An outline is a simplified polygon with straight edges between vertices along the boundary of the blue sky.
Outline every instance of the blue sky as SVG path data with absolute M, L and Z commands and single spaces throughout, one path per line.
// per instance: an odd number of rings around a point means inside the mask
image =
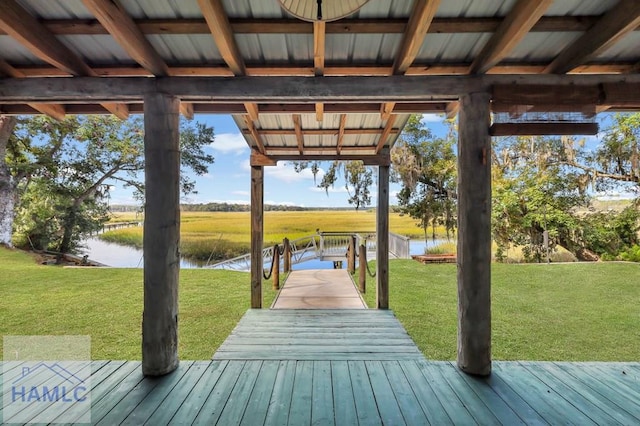
M 193 194 L 183 198 L 182 203 L 198 203 L 221 202 L 244 204 L 249 204 L 250 196 L 250 182 L 249 147 L 230 115 L 196 115 L 195 120 L 214 127 L 216 140 L 206 149 L 215 157 L 215 163 L 210 166 L 207 175 L 195 177 L 197 194 Z M 344 186 L 344 181 L 340 181 L 326 194 L 324 189 L 318 188 L 310 169 L 297 174 L 290 163 L 280 162 L 276 167 L 265 167 L 265 204 L 282 205 L 294 205 L 308 207 L 349 207 L 347 191 Z M 446 136 L 447 129 L 443 122 L 445 116 L 438 114 L 424 114 L 423 119 L 435 136 Z M 136 204 L 130 191 L 119 186 L 114 186 L 111 193 L 111 204 Z M 392 183 L 390 190 L 390 204 L 397 204 L 396 195 L 401 186 Z M 606 128 L 610 123 L 608 114 L 599 114 L 600 129 Z M 602 197 L 611 198 L 628 197 L 632 194 L 621 192 L 608 194 L 596 194 Z M 599 141 L 600 135 L 586 137 L 587 146 L 595 147 Z M 372 188 L 372 205 L 375 206 L 377 194 L 377 178 L 374 177 L 374 184 Z M 320 181 L 323 171 L 322 167 L 315 180 Z
M 220 202 L 249 204 L 250 196 L 250 168 L 249 159 L 250 151 L 246 142 L 231 116 L 225 115 L 196 115 L 195 120 L 214 127 L 215 140 L 207 149 L 215 158 L 215 163 L 210 166 L 207 175 L 195 177 L 197 194 L 193 194 L 183 198 L 182 203 L 199 203 Z M 348 200 L 349 196 L 341 180 L 326 194 L 324 189 L 318 188 L 309 169 L 297 174 L 290 163 L 279 162 L 277 166 L 265 167 L 265 204 L 282 204 L 309 207 L 349 207 Z M 129 190 L 117 185 L 111 189 L 111 204 L 136 204 Z M 434 133 L 441 134 L 447 130 L 442 123 L 444 115 L 429 114 L 424 116 L 424 121 L 428 122 Z M 390 184 L 391 204 L 397 204 L 395 195 L 400 188 L 398 184 Z M 371 190 L 372 194 L 372 204 L 376 205 L 377 189 L 377 179 L 374 177 L 374 185 Z M 321 180 L 324 169 L 316 177 L 317 183 Z

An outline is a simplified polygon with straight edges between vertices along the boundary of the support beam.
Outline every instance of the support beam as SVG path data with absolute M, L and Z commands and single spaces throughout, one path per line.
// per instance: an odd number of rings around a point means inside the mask
M 234 74 L 235 75 L 246 75 L 246 70 L 245 65 L 236 43 L 229 21 L 221 0 L 197 0 L 200 8 L 222 57 Z
M 453 101 L 448 103 L 447 103 L 445 111 L 446 117 L 446 119 L 453 119 L 457 116 L 459 109 L 459 105 L 460 107 L 459 101 Z
M 134 60 L 144 68 L 156 76 L 169 76 L 169 68 L 165 62 L 138 27 L 126 10 L 117 0 L 83 0 L 83 3 L 87 8 L 107 30 L 117 42 L 129 55 Z
M 389 119 L 390 116 L 393 112 L 396 105 L 396 103 L 394 102 L 387 102 L 382 104 L 380 110 L 381 116 L 381 120 L 385 121 Z
M 320 102 L 319 103 L 315 103 L 315 107 L 316 121 L 321 122 L 323 121 L 324 115 L 324 104 Z
M 262 255 L 263 241 L 264 178 L 264 170 L 262 166 L 251 166 L 251 266 L 250 270 L 251 278 L 251 308 L 262 309 L 262 290 L 263 268 L 263 259 Z
M 325 53 L 325 21 L 313 21 L 313 31 L 314 39 L 313 37 L 314 45 L 314 72 L 315 76 L 320 76 L 324 75 Z
M 489 40 L 485 45 L 480 53 L 476 57 L 471 66 L 469 71 L 471 74 L 484 73 L 497 64 L 513 50 L 542 16 L 548 8 L 553 2 L 553 0 L 539 0 L 535 1 L 527 0 L 518 0 Z
M 194 107 L 193 103 L 185 102 L 181 102 L 180 105 L 180 112 L 186 119 L 191 120 L 194 118 Z
M 251 102 L 245 102 L 244 106 L 249 117 L 252 121 L 256 121 L 259 120 L 259 108 L 257 103 Z
M 393 74 L 404 74 L 409 68 L 415 59 L 423 43 L 424 38 L 427 32 L 440 3 L 441 0 L 416 0 L 414 3 L 414 8 L 412 12 L 404 34 L 402 44 L 394 61 L 393 68 Z
M 543 72 L 561 74 L 566 73 L 608 49 L 629 33 L 640 26 L 640 1 L 634 0 L 621 0 L 611 9 L 586 32 L 552 61 Z
M 302 131 L 301 122 L 301 118 L 300 114 L 293 114 L 292 117 L 294 124 L 296 139 L 299 153 L 303 155 L 304 147 L 304 137 Z
M 389 309 L 389 180 L 390 166 L 378 166 L 378 197 L 376 213 L 376 234 L 377 238 L 376 251 L 377 253 L 376 266 L 377 290 L 376 295 L 376 305 L 378 309 Z
M 460 369 L 466 373 L 478 375 L 489 375 L 491 371 L 491 302 L 490 297 L 491 279 L 491 138 L 489 134 L 490 118 L 490 94 L 483 92 L 462 95 L 460 99 L 458 155 L 458 243 L 457 248 L 458 270 L 457 274 L 458 290 L 458 340 L 457 363 Z
M 347 115 L 343 113 L 340 117 L 339 129 L 337 139 L 337 153 L 339 156 L 341 152 L 344 139 L 345 129 L 347 119 Z
M 144 302 L 142 332 L 142 370 L 144 375 L 157 376 L 171 372 L 178 367 L 178 291 L 180 258 L 179 251 L 180 223 L 180 159 L 179 136 L 179 98 L 153 92 L 145 95 L 145 113 L 144 117 L 145 131 L 145 211 L 143 244 L 144 250 Z
M 253 122 L 248 115 L 244 117 L 245 123 L 248 129 L 256 144 L 255 148 L 261 153 L 265 153 L 265 148 L 261 136 L 258 131 L 255 127 Z
M 376 152 L 380 152 L 384 147 L 389 136 L 393 130 L 393 126 L 397 117 L 396 115 L 390 115 L 390 116 L 383 130 L 377 145 Z

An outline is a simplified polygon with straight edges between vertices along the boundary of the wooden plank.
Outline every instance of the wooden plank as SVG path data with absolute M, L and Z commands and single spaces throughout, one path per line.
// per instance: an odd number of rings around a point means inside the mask
M 567 402 L 563 400 L 561 395 L 555 392 L 553 388 L 549 388 L 523 368 L 519 367 L 514 363 L 499 363 L 494 366 L 494 371 L 505 383 L 534 409 L 549 424 L 560 424 L 566 421 L 572 412 L 571 408 Z M 588 425 L 593 423 L 587 420 Z
M 251 308 L 262 308 L 262 303 L 263 258 L 262 253 L 263 242 L 264 178 L 264 169 L 260 166 L 251 166 L 251 288 L 251 297 L 250 304 Z
M 147 423 L 152 425 L 168 424 L 174 416 L 178 419 L 193 420 L 201 408 L 228 362 L 229 361 L 195 361 L 189 370 L 170 394 L 162 403 L 148 418 Z
M 311 417 L 311 425 L 335 425 L 335 419 L 333 397 L 332 374 L 331 363 L 328 361 L 315 361 L 313 364 L 312 404 Z
M 458 157 L 458 241 L 457 246 L 458 268 L 457 280 L 458 284 L 458 348 L 457 361 L 459 368 L 468 373 L 487 376 L 491 371 L 491 212 L 491 138 L 489 134 L 490 114 L 489 95 L 485 93 L 464 94 L 460 99 Z
M 221 2 L 217 0 L 198 0 L 198 4 L 221 55 L 224 60 L 235 75 L 244 75 L 246 72 L 244 61 L 237 46 L 227 15 Z
M 551 363 L 543 362 L 520 362 L 526 369 L 549 386 L 553 386 L 556 390 L 561 392 L 565 398 L 573 405 L 598 424 L 611 424 L 615 423 L 630 424 L 639 420 L 626 412 L 624 408 L 605 398 L 596 392 L 592 390 L 558 367 Z M 584 369 L 582 374 L 589 374 L 588 370 Z
M 426 379 L 417 365 L 418 361 L 404 361 L 399 363 L 406 376 L 410 378 L 409 383 L 423 412 L 424 412 L 430 424 L 437 425 L 449 425 L 453 424 L 431 385 L 432 381 Z
M 181 363 L 171 374 L 156 379 L 145 378 L 132 388 L 129 391 L 126 396 L 110 409 L 110 411 L 96 424 L 107 425 L 120 424 L 131 415 L 135 418 L 128 418 L 135 424 L 140 424 L 145 421 L 150 413 L 144 413 L 139 417 L 132 413 L 138 408 L 142 402 L 148 399 L 152 404 L 151 410 L 155 409 L 165 396 L 169 393 L 184 374 L 188 371 L 192 364 L 192 362 Z M 154 393 L 156 394 L 159 400 L 149 396 Z M 136 416 L 138 421 L 134 421 Z
M 543 72 L 560 74 L 568 72 L 577 66 L 597 56 L 608 49 L 640 25 L 640 3 L 635 0 L 621 0 L 610 9 L 591 27 L 580 37 L 559 54 Z
M 392 394 L 396 399 L 405 422 L 409 425 L 422 425 L 429 424 L 429 420 L 423 411 L 419 402 L 415 395 L 407 377 L 402 369 L 399 362 L 395 361 L 386 361 L 381 363 L 391 388 Z M 413 380 L 412 376 L 410 379 Z
M 117 42 L 136 62 L 156 76 L 169 76 L 169 68 L 165 62 L 138 27 L 124 7 L 117 2 L 106 0 L 83 0 L 83 3 Z
M 144 375 L 162 375 L 172 371 L 178 366 L 178 289 L 179 275 L 180 197 L 179 98 L 156 92 L 151 92 L 145 95 L 144 136 L 145 154 L 145 208 L 143 245 L 145 254 L 144 259 L 144 302 L 142 332 L 142 365 Z
M 275 425 L 288 425 L 289 413 L 291 404 L 294 381 L 295 377 L 296 361 L 280 361 L 266 417 L 264 424 Z
M 292 117 L 294 124 L 295 131 L 297 144 L 299 153 L 303 155 L 304 149 L 304 139 L 301 126 L 301 115 L 299 114 L 293 114 Z
M 396 120 L 397 115 L 391 114 L 388 119 L 383 130 L 382 131 L 376 147 L 376 153 L 380 153 L 387 145 L 387 140 L 389 136 L 393 130 L 393 126 Z M 345 134 L 347 131 L 345 129 Z
M 470 74 L 484 73 L 503 59 L 517 46 L 553 2 L 553 0 L 543 0 L 532 2 L 528 0 L 518 0 L 505 17 L 481 51 L 475 58 L 469 70 Z
M 233 361 L 228 363 L 226 367 L 212 389 L 206 400 L 197 414 L 192 424 L 205 425 L 216 424 L 228 400 L 230 395 L 237 383 L 246 363 L 245 361 Z M 180 424 L 189 423 L 188 417 L 179 416 L 177 412 L 170 424 Z
M 366 367 L 364 361 L 349 361 L 348 365 L 356 411 L 359 424 L 372 425 L 380 425 L 382 424 L 375 397 L 371 385 Z
M 389 202 L 389 180 L 390 166 L 378 166 L 378 196 L 376 212 L 376 234 L 377 238 L 376 251 L 376 279 L 377 283 L 376 294 L 376 305 L 378 309 L 389 309 Z
M 300 361 L 296 363 L 295 376 L 288 422 L 290 424 L 311 424 L 312 396 L 313 362 L 309 361 Z
M 345 361 L 331 361 L 331 377 L 333 393 L 333 409 L 335 417 L 335 424 L 339 426 L 349 426 L 357 424 L 357 415 L 352 385 L 351 383 L 348 363 Z
M 245 425 L 264 424 L 270 404 L 273 391 L 279 369 L 280 362 L 276 361 L 264 361 L 261 367 L 255 382 L 254 387 L 249 398 L 244 414 L 242 418 L 241 425 Z
M 242 420 L 247 406 L 263 363 L 262 361 L 255 361 L 251 362 L 247 362 L 239 376 L 235 385 L 223 409 L 217 422 L 222 425 L 239 424 Z M 251 420 L 256 421 L 252 418 L 253 414 L 250 412 L 245 415 Z
M 143 381 L 144 379 L 139 363 L 131 364 L 127 363 L 125 366 L 126 369 L 119 369 L 116 374 L 111 375 L 105 382 L 109 387 L 105 386 L 102 394 L 98 401 L 94 402 L 94 395 L 92 390 L 91 423 L 98 423 L 122 400 L 127 397 L 128 393 L 135 387 Z M 128 374 L 124 374 L 126 371 Z
M 365 364 L 373 392 L 376 399 L 377 408 L 381 419 L 384 424 L 402 425 L 406 424 L 403 416 L 384 369 L 381 361 L 366 361 Z
M 490 128 L 490 134 L 493 136 L 510 136 L 515 135 L 519 136 L 536 135 L 593 135 L 597 134 L 599 128 L 598 123 L 562 122 L 528 123 L 515 122 L 513 123 L 493 123 Z
M 404 74 L 414 61 L 422 45 L 427 32 L 430 25 L 440 4 L 440 0 L 417 0 L 414 4 L 400 47 L 394 60 L 393 69 L 393 74 Z
M 228 340 L 224 342 L 220 348 L 231 347 L 238 345 L 247 345 L 260 346 L 265 345 L 270 346 L 274 345 L 291 347 L 294 349 L 299 346 L 317 345 L 321 343 L 328 346 L 334 346 L 349 345 L 356 346 L 366 344 L 378 346 L 382 345 L 395 347 L 400 346 L 415 346 L 415 343 L 409 338 L 397 338 L 393 337 L 385 339 L 376 338 L 375 335 L 359 339 L 350 338 L 346 336 L 337 339 L 332 337 L 321 338 L 315 337 L 310 338 L 284 337 L 277 338 L 275 337 L 253 338 L 249 336 L 242 338 L 235 335 Z M 372 337 L 375 342 L 372 342 Z
M 473 424 L 477 422 L 464 404 L 460 400 L 453 390 L 431 362 L 417 362 L 416 365 L 422 374 L 423 378 L 430 384 L 438 400 L 453 423 L 454 424 Z

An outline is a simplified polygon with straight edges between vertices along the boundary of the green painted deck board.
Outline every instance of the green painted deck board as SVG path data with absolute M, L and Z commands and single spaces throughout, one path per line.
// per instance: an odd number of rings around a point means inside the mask
M 246 363 L 241 361 L 239 362 L 231 362 L 227 364 L 217 381 L 215 386 L 212 387 L 207 399 L 195 417 L 193 424 L 208 425 L 215 424 L 220 416 L 225 406 L 230 395 L 233 390 L 242 371 Z M 185 413 L 183 414 L 174 416 L 172 420 L 172 424 L 180 424 L 189 423 L 192 413 Z
M 289 412 L 291 404 L 294 381 L 296 365 L 296 361 L 280 361 L 277 373 L 265 422 L 264 424 L 282 426 L 288 424 Z
M 353 393 L 356 409 L 357 416 L 359 424 L 368 425 L 378 425 L 382 424 L 376 401 L 364 362 L 362 361 L 350 361 L 348 364 Z
M 357 416 L 352 385 L 349 372 L 349 367 L 347 361 L 331 361 L 331 374 L 333 393 L 333 408 L 335 420 L 335 424 L 339 426 L 348 426 L 357 424 Z
M 270 403 L 271 397 L 279 369 L 279 361 L 268 361 L 263 362 L 247 404 L 245 412 L 241 424 L 249 426 L 256 424 L 263 424 L 265 420 Z

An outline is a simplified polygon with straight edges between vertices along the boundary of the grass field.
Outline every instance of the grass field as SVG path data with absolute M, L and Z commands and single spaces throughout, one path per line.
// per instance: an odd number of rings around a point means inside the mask
M 640 347 L 640 309 L 640 265 L 627 263 L 599 263 L 563 265 L 493 265 L 493 359 L 511 360 L 637 361 Z M 2 335 L 39 334 L 89 334 L 92 338 L 92 355 L 94 359 L 140 359 L 140 327 L 142 311 L 142 271 L 134 269 L 80 269 L 37 265 L 31 257 L 21 252 L 0 248 L 0 331 Z M 456 351 L 456 265 L 424 265 L 408 260 L 397 260 L 390 263 L 390 305 L 425 355 L 432 359 L 454 359 Z M 185 359 L 209 359 L 246 310 L 249 303 L 249 274 L 212 270 L 182 270 L 180 277 L 180 358 Z M 264 282 L 264 306 L 270 306 L 274 296 L 270 282 Z M 365 299 L 372 306 L 375 298 L 375 285 L 370 281 Z
M 230 258 L 250 252 L 250 214 L 246 212 L 183 212 L 181 216 L 181 252 L 186 256 L 202 260 Z M 374 211 L 322 211 L 282 212 L 264 212 L 264 241 L 266 246 L 281 242 L 285 236 L 291 240 L 313 234 L 319 229 L 323 231 L 374 231 L 376 216 Z M 422 229 L 417 227 L 414 219 L 393 212 L 390 216 L 390 231 L 415 238 L 423 238 Z M 127 228 L 103 233 L 101 238 L 109 241 L 142 247 L 142 228 Z M 122 220 L 135 217 L 133 213 L 120 213 L 113 219 Z

